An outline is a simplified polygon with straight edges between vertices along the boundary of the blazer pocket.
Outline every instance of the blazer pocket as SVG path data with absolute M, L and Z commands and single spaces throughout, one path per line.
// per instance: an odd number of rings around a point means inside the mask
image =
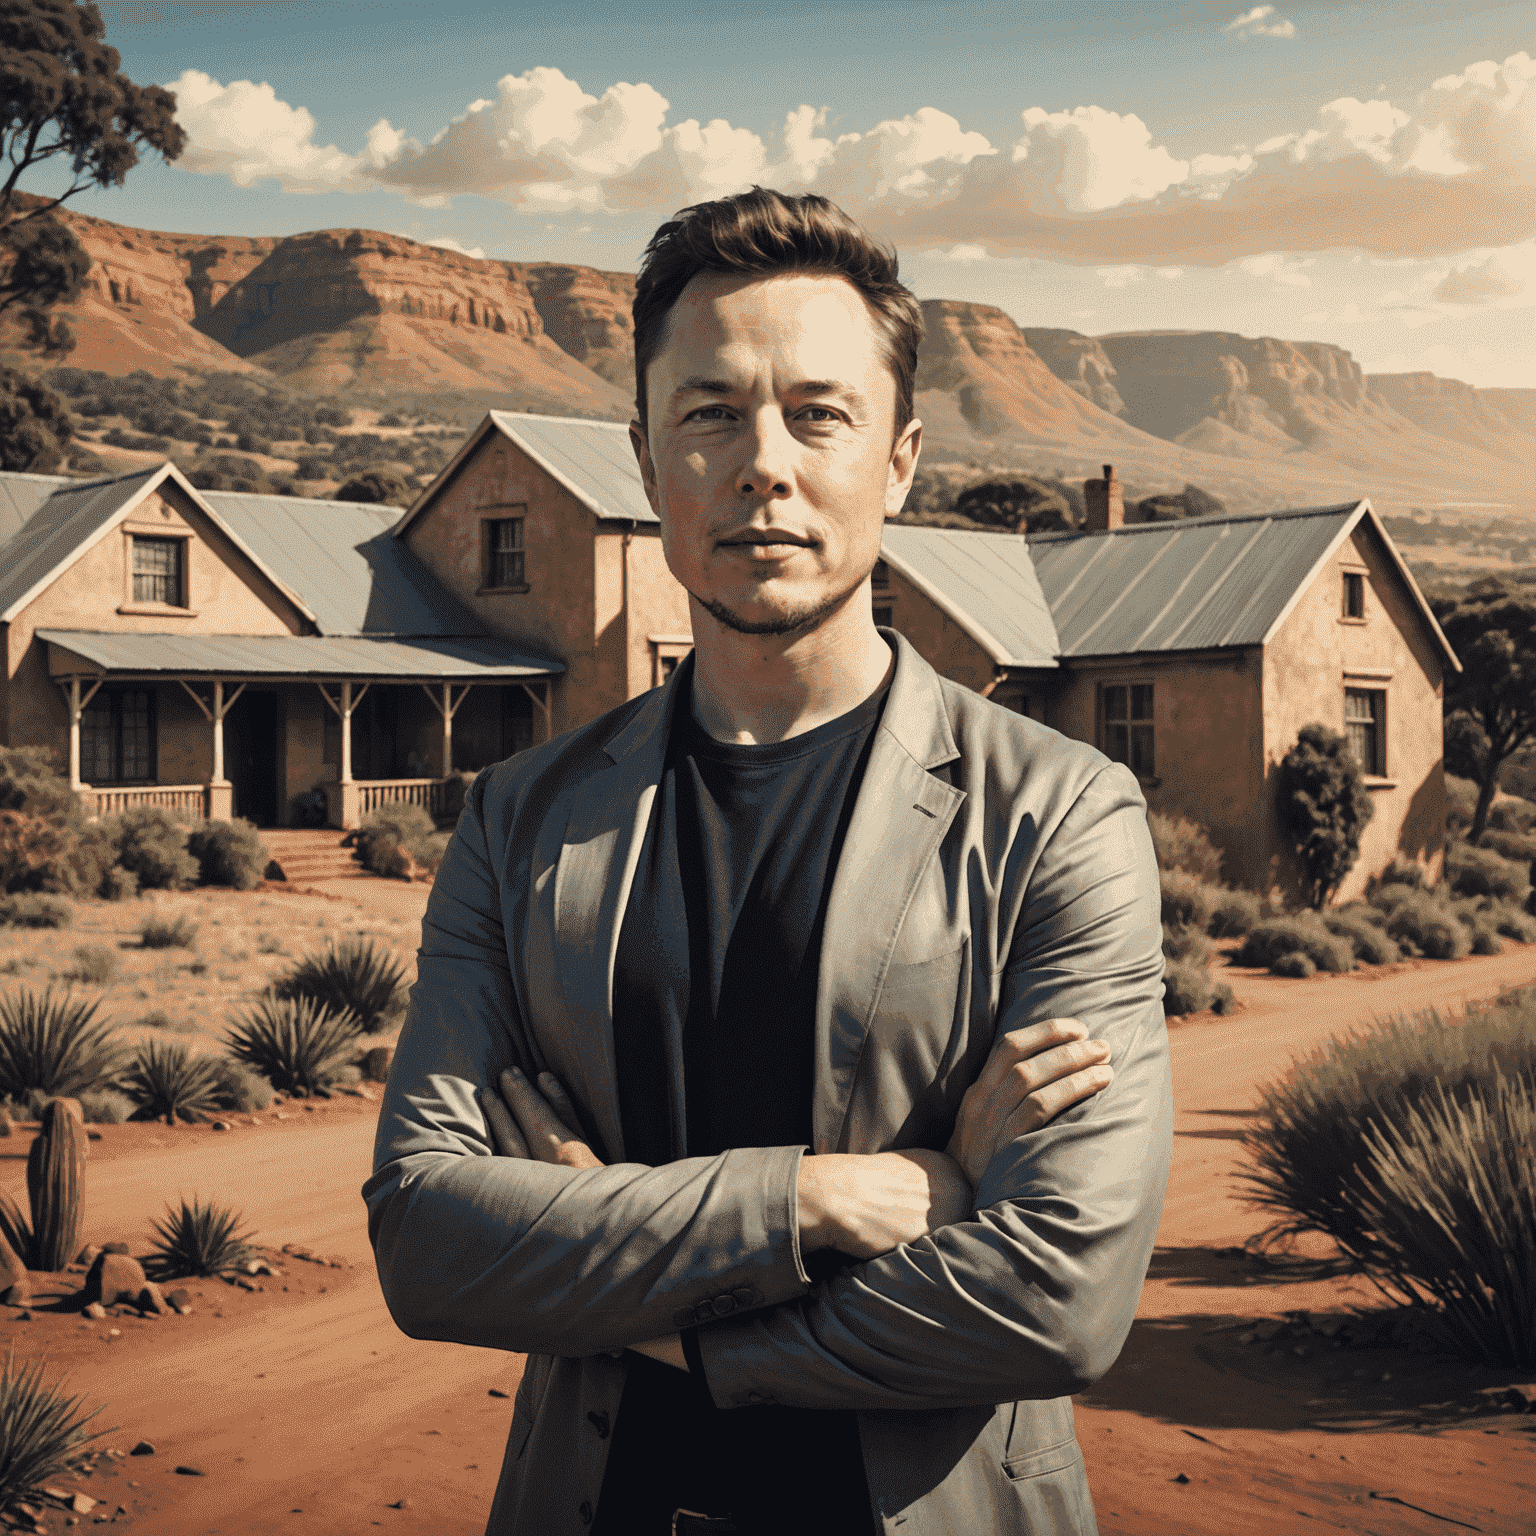
M 1080 1450 L 1074 1438 L 1044 1449 L 1007 1458 L 1002 1465 L 1023 1519 L 1019 1529 L 1028 1530 L 1032 1536 L 1096 1536 L 1098 1531 Z
M 1004 1460 L 1003 1467 L 1008 1476 L 1016 1481 L 1027 1480 L 1081 1465 L 1081 1453 L 1077 1441 L 1073 1438 L 1044 1449 L 1013 1456 Z

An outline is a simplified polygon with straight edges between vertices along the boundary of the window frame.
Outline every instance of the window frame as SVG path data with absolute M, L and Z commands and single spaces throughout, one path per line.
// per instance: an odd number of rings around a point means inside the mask
M 191 603 L 191 534 L 187 532 L 130 526 L 125 528 L 124 597 L 118 611 L 124 613 L 151 613 L 186 617 L 195 616 Z M 137 550 L 142 543 L 174 546 L 176 550 L 176 602 L 136 596 L 139 576 L 152 576 L 157 573 L 137 571 Z
M 1366 571 L 1346 568 L 1342 571 L 1341 610 L 1340 617 L 1342 623 L 1363 624 L 1367 622 L 1366 605 Z M 1358 597 L 1359 612 L 1351 612 L 1351 597 Z
M 481 547 L 480 584 L 476 595 L 526 593 L 532 590 L 528 576 L 527 503 L 508 503 L 489 506 L 481 510 L 499 515 L 481 517 Z M 521 580 L 508 583 L 500 583 L 495 580 L 498 554 L 513 554 L 521 556 Z M 517 524 L 517 543 L 512 550 L 500 551 L 496 548 L 497 528 L 508 523 Z
M 158 782 L 158 724 L 157 691 L 153 685 L 127 683 L 120 686 L 99 688 L 81 714 L 81 779 L 91 786 L 120 786 L 154 784 Z M 123 724 L 123 699 L 127 694 L 142 694 L 146 697 L 147 773 L 144 777 L 124 775 Z M 97 777 L 90 771 L 94 766 L 92 746 L 87 743 L 87 732 L 94 734 L 96 728 L 85 723 L 93 713 L 98 713 L 101 705 L 105 705 L 109 714 L 111 739 L 111 774 L 105 779 Z
M 1098 746 L 1113 761 L 1122 763 L 1143 783 L 1155 784 L 1160 782 L 1157 771 L 1155 679 L 1108 678 L 1098 684 L 1096 703 Z M 1124 691 L 1125 715 L 1110 717 L 1111 695 Z M 1117 744 L 1111 735 L 1117 729 L 1125 729 L 1124 756 L 1117 755 Z M 1137 693 L 1146 690 L 1148 714 L 1136 715 Z M 1137 767 L 1137 740 L 1146 741 L 1147 749 L 1145 767 Z
M 1352 754 L 1360 765 L 1362 773 L 1367 780 L 1384 780 L 1389 778 L 1388 689 L 1384 686 L 1362 686 L 1367 680 L 1345 681 L 1343 703 L 1344 733 Z M 1365 763 L 1356 752 L 1352 727 L 1368 727 L 1371 733 L 1372 751 L 1370 764 Z M 1379 701 L 1368 718 L 1351 714 L 1352 695 Z

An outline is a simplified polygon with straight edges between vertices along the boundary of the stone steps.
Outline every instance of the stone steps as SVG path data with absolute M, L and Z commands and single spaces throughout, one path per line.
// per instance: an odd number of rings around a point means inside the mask
M 352 849 L 340 846 L 344 834 L 336 829 L 265 829 L 260 835 L 289 883 L 312 883 L 319 880 L 365 877 L 367 872 L 352 858 Z

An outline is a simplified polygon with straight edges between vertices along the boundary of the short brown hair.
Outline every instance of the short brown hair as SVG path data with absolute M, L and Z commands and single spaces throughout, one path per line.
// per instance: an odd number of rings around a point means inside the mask
M 646 370 L 664 342 L 669 315 L 690 279 L 705 271 L 765 277 L 788 272 L 841 276 L 858 290 L 873 311 L 886 344 L 887 361 L 896 383 L 896 433 L 912 420 L 917 354 L 923 333 L 922 311 L 913 293 L 899 281 L 895 249 L 878 244 L 858 223 L 828 199 L 814 194 L 790 195 L 756 186 L 748 192 L 687 207 L 658 228 L 644 251 L 633 307 L 637 415 L 643 431 L 647 422 Z

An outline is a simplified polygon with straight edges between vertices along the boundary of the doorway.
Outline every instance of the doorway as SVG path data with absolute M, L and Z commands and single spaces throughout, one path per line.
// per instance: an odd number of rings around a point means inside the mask
M 226 772 L 233 786 L 234 815 L 253 821 L 258 827 L 270 827 L 277 823 L 279 754 L 278 749 L 278 700 L 276 692 L 252 692 L 248 687 L 226 717 L 225 731 Z

